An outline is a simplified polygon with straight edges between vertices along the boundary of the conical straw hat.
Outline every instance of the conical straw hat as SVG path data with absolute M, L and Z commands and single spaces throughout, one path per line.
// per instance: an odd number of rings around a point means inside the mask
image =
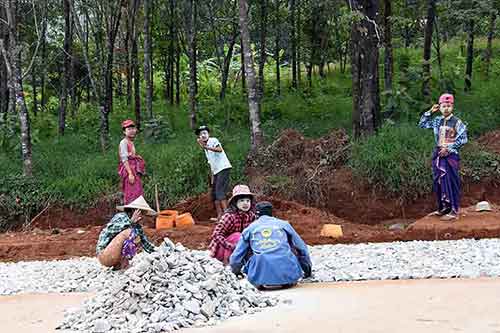
M 146 201 L 143 196 L 139 196 L 139 197 L 127 205 L 120 206 L 116 206 L 117 210 L 122 211 L 126 208 L 139 209 L 144 211 L 149 215 L 156 215 L 156 212 L 150 207 Z

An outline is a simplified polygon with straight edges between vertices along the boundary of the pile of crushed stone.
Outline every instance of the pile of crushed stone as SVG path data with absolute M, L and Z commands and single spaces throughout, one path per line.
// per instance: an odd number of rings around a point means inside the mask
M 58 328 L 81 331 L 102 332 L 168 332 L 192 326 L 198 327 L 215 324 L 227 318 L 255 312 L 262 308 L 273 306 L 279 303 L 277 299 L 261 293 L 244 279 L 240 280 L 226 267 L 216 260 L 210 257 L 206 251 L 190 251 L 180 244 L 174 245 L 170 240 L 166 239 L 157 251 L 151 254 L 141 253 L 134 258 L 131 267 L 121 275 L 120 279 L 115 279 L 113 286 L 102 290 L 93 298 L 85 302 L 82 308 L 68 311 L 63 322 Z

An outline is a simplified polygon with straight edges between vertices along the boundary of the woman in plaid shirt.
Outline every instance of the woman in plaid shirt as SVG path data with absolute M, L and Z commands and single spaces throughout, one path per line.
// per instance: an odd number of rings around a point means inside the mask
M 155 247 L 147 238 L 142 227 L 139 223 L 141 221 L 143 212 L 152 215 L 156 213 L 151 209 L 142 196 L 127 205 L 116 207 L 123 212 L 116 213 L 111 220 L 103 229 L 100 234 L 96 247 L 96 254 L 98 259 L 101 264 L 107 267 L 113 267 L 117 269 L 122 269 L 128 267 L 128 261 L 134 257 L 140 245 L 148 253 L 155 251 Z
M 209 247 L 210 255 L 227 265 L 231 255 L 241 235 L 242 231 L 256 219 L 254 200 L 254 194 L 250 192 L 249 186 L 244 185 L 237 185 L 233 190 L 233 194 L 228 203 L 229 207 L 220 219 L 215 228 L 212 237 Z

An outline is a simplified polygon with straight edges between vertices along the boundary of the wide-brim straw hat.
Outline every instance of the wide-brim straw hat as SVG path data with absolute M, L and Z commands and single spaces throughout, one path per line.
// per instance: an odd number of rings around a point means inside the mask
M 232 197 L 229 199 L 229 203 L 230 205 L 233 201 L 234 200 L 242 196 L 249 196 L 253 199 L 254 198 L 254 194 L 252 193 L 247 185 L 236 185 L 233 189 L 232 193 Z
M 148 215 L 152 215 L 152 216 L 157 214 L 148 204 L 144 198 L 143 196 L 139 196 L 139 197 L 130 203 L 126 205 L 116 207 L 118 211 L 123 211 L 127 208 L 135 209 L 139 209 L 143 211 Z

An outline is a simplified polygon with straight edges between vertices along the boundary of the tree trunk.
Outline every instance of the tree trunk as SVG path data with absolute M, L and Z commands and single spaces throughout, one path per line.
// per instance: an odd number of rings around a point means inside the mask
M 248 5 L 247 0 L 239 0 L 239 18 L 242 42 L 244 50 L 244 59 L 246 74 L 248 97 L 249 111 L 249 115 L 251 127 L 251 146 L 252 152 L 263 143 L 263 134 L 261 130 L 260 117 L 260 103 L 257 88 L 257 83 L 254 66 L 254 61 L 250 45 L 250 35 L 248 23 Z
M 244 50 L 243 41 L 241 37 L 240 40 L 240 48 L 241 74 L 242 94 L 244 97 L 246 94 L 246 75 L 244 57 Z
M 229 76 L 230 67 L 233 55 L 234 49 L 238 35 L 238 24 L 234 23 L 232 34 L 229 41 L 228 50 L 224 57 L 223 64 L 221 79 L 221 88 L 219 96 L 219 100 L 224 100 L 226 95 L 227 85 L 228 80 Z
M 32 111 L 34 116 L 36 117 L 37 116 L 38 108 L 38 103 L 37 92 L 38 94 L 37 87 L 38 83 L 37 82 L 37 75 L 36 77 L 37 69 L 35 63 L 32 68 L 31 74 L 32 78 L 32 88 L 33 98 L 32 96 L 33 109 Z
M 197 87 L 197 28 L 196 30 L 197 22 L 197 6 L 195 0 L 189 0 L 188 9 L 188 42 L 189 64 L 190 73 L 189 88 L 189 95 L 190 117 L 190 125 L 191 129 L 196 129 Z
M 60 136 L 64 135 L 66 125 L 66 121 L 68 94 L 69 90 L 71 65 L 71 13 L 71 7 L 70 0 L 63 0 L 63 5 L 64 21 L 65 21 L 63 53 L 64 60 L 63 65 L 63 72 L 61 86 L 61 91 L 59 111 L 58 122 L 58 132 Z
M 466 92 L 471 90 L 472 82 L 473 61 L 474 57 L 474 20 L 470 19 L 467 23 L 467 27 L 468 31 L 467 36 L 467 50 L 466 63 L 465 80 L 465 84 L 464 89 Z
M 274 54 L 275 52 L 276 74 L 276 93 L 278 96 L 281 94 L 280 69 L 280 14 L 280 0 L 275 0 L 275 49 Z
M 101 113 L 101 125 L 100 129 L 101 137 L 101 147 L 103 151 L 106 151 L 108 147 L 109 133 L 109 115 L 112 111 L 113 107 L 113 78 L 112 76 L 113 72 L 114 50 L 115 43 L 121 17 L 122 10 L 121 9 L 121 5 L 117 7 L 120 9 L 113 8 L 112 4 L 106 4 L 109 6 L 106 14 L 109 15 L 106 32 L 106 60 L 104 68 L 104 94 L 101 100 L 101 105 L 100 109 Z
M 228 50 L 227 53 L 224 58 L 223 68 L 221 80 L 221 88 L 220 92 L 219 97 L 220 100 L 224 100 L 225 98 L 227 88 L 228 76 L 229 78 L 230 65 L 231 63 L 237 36 L 237 34 L 234 34 L 231 39 L 228 46 Z
M 144 0 L 144 71 L 145 85 L 146 95 L 145 97 L 146 111 L 150 118 L 153 118 L 152 105 L 153 86 L 151 77 L 152 73 L 152 69 L 151 67 L 152 63 L 151 44 L 152 43 L 151 36 L 151 29 L 150 25 L 151 15 L 151 0 Z
M 441 46 L 441 39 L 440 32 L 438 24 L 437 18 L 436 16 L 434 24 L 435 28 L 435 47 L 438 64 L 439 75 L 440 79 L 443 77 L 442 65 Z
M 385 45 L 384 56 L 384 75 L 385 91 L 392 91 L 393 73 L 393 61 L 392 38 L 392 9 L 391 0 L 384 0 L 384 41 Z
M 93 85 L 92 83 L 93 81 L 89 67 L 87 67 L 86 89 L 87 99 L 87 103 L 90 103 L 91 99 L 91 89 Z M 84 43 L 82 50 L 83 49 L 84 54 L 89 54 L 89 22 L 87 18 L 85 18 L 85 36 L 83 41 Z M 73 15 L 74 13 L 72 9 Z
M 3 54 L 0 49 L 0 120 L 5 121 L 7 116 L 9 103 L 9 83 L 8 85 L 10 79 L 8 75 L 7 67 L 6 66 L 7 62 Z M 8 25 L 0 23 L 0 40 L 3 40 L 5 45 L 9 45 L 8 37 L 9 33 Z M 0 19 L 3 21 L 7 21 L 7 17 L 4 6 L 0 6 Z
M 351 56 L 352 87 L 353 103 L 353 133 L 354 137 L 366 136 L 374 134 L 379 124 L 380 112 L 378 65 L 379 56 L 378 45 L 379 41 L 377 36 L 375 22 L 377 21 L 378 5 L 378 0 L 352 0 L 352 9 L 360 12 L 362 18 L 352 25 L 351 34 L 351 41 L 352 45 Z
M 296 2 L 296 14 L 297 20 L 296 18 L 295 38 L 296 65 L 297 86 L 298 88 L 301 84 L 302 73 L 301 68 L 302 61 L 301 52 L 301 9 L 300 0 L 295 0 Z
M 168 76 L 167 81 L 168 81 L 167 88 L 167 96 L 172 106 L 174 103 L 174 72 L 175 54 L 175 50 L 176 34 L 174 20 L 175 22 L 175 0 L 169 0 L 169 14 L 170 14 L 169 33 L 170 38 L 169 45 L 169 49 L 167 65 Z
M 492 49 L 492 43 L 494 35 L 495 26 L 496 18 L 496 14 L 492 12 L 490 19 L 489 27 L 487 37 L 487 46 L 485 54 L 485 75 L 487 79 L 489 78 L 489 74 L 491 65 Z
M 132 99 L 132 77 L 131 56 L 130 52 L 131 38 L 131 27 L 132 15 L 131 1 L 127 1 L 127 10 L 126 27 L 124 47 L 126 55 L 125 63 L 126 71 L 126 100 L 127 106 L 131 105 Z
M 296 89 L 298 87 L 297 80 L 297 57 L 296 34 L 296 11 L 295 0 L 289 0 L 290 14 L 289 18 L 290 32 L 290 46 L 291 44 L 290 53 L 292 61 L 292 88 Z
M 258 83 L 259 97 L 260 101 L 264 95 L 264 85 L 265 83 L 264 72 L 266 60 L 266 45 L 268 13 L 267 9 L 268 5 L 267 0 L 260 0 L 260 13 L 261 19 L 260 24 L 261 22 L 260 29 L 260 49 L 259 64 L 258 73 L 259 79 Z
M 6 50 L 3 39 L 0 40 L 0 51 L 3 55 L 8 73 L 10 87 L 15 93 L 15 98 L 16 104 L 19 110 L 19 115 L 21 135 L 21 149 L 23 164 L 23 174 L 28 177 L 33 176 L 32 163 L 32 152 L 31 133 L 29 113 L 26 105 L 22 81 L 22 76 L 20 60 L 21 58 L 22 46 L 18 45 L 17 38 L 17 0 L 5 0 L 5 5 L 7 21 L 9 29 L 9 54 Z
M 428 0 L 427 5 L 427 18 L 425 27 L 424 44 L 423 74 L 423 79 L 422 92 L 424 99 L 428 102 L 430 101 L 431 93 L 430 83 L 431 77 L 431 63 L 430 65 L 431 58 L 432 36 L 435 17 L 436 7 L 436 0 Z
M 47 70 L 46 66 L 47 52 L 46 48 L 47 40 L 47 24 L 48 18 L 49 17 L 45 17 L 42 24 L 41 39 L 41 54 L 40 65 L 41 69 L 40 88 L 41 91 L 40 106 L 42 112 L 45 111 L 46 99 L 46 84 Z M 44 0 L 44 12 L 46 16 L 48 16 L 47 4 L 47 0 Z
M 180 45 L 179 38 L 180 37 L 176 36 L 176 48 L 175 75 L 176 96 L 176 105 L 179 106 L 180 104 L 180 56 L 181 58 Z
M 134 28 L 132 39 L 132 48 L 131 52 L 134 89 L 134 107 L 136 127 L 140 130 L 142 122 L 141 111 L 141 102 L 140 79 L 140 73 L 138 59 L 138 55 L 137 30 L 138 29 Z

